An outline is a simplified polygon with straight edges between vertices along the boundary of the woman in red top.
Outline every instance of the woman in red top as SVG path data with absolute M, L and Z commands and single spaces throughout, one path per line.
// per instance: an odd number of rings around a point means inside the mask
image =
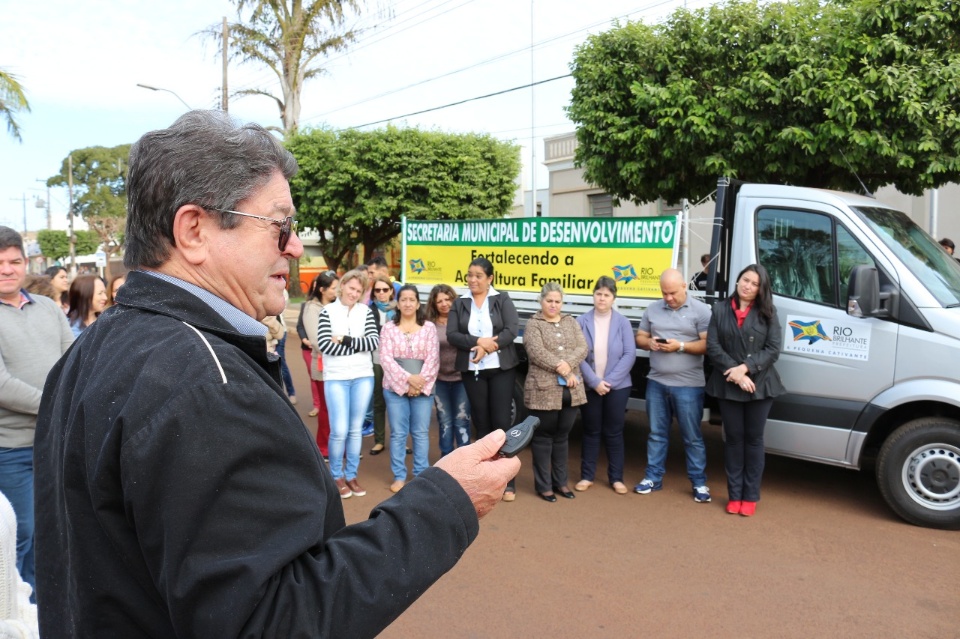
M 706 386 L 706 392 L 718 399 L 725 434 L 724 456 L 729 498 L 727 513 L 753 516 L 760 496 L 760 486 L 765 456 L 763 436 L 766 421 L 774 398 L 786 392 L 774 366 L 781 349 L 783 328 L 780 324 L 773 302 L 769 276 L 762 265 L 752 264 L 743 269 L 737 277 L 736 289 L 729 299 L 719 301 L 714 306 L 707 339 L 707 353 L 714 368 Z

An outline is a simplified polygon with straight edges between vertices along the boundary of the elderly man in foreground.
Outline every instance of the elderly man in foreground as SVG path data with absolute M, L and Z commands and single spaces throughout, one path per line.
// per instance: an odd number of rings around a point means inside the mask
M 299 258 L 303 247 L 293 228 L 294 207 L 287 182 L 297 169 L 294 158 L 269 134 L 257 125 L 238 126 L 218 112 L 189 112 L 167 129 L 146 134 L 132 147 L 129 166 L 126 265 L 132 271 L 115 305 L 89 328 L 48 377 L 37 428 L 36 465 L 38 598 L 42 635 L 53 637 L 374 637 L 454 565 L 479 532 L 478 519 L 490 511 L 520 462 L 496 457 L 504 435 L 500 432 L 444 458 L 375 510 L 368 521 L 346 527 L 339 494 L 314 442 L 282 390 L 279 362 L 267 354 L 261 317 L 281 313 L 289 259 Z

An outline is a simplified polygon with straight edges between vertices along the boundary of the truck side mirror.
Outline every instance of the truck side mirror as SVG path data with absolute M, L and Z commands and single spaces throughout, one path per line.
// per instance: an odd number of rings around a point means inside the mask
M 847 314 L 856 317 L 879 317 L 889 315 L 889 310 L 881 307 L 881 294 L 879 288 L 879 276 L 876 267 L 868 265 L 859 265 L 854 267 L 850 275 L 848 294 Z

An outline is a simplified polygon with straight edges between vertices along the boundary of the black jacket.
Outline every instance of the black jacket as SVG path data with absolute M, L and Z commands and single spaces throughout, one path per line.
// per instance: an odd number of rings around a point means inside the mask
M 499 291 L 497 295 L 488 296 L 488 305 L 494 334 L 497 338 L 500 368 L 505 370 L 517 367 L 519 360 L 514 341 L 519 332 L 519 318 L 513 302 L 505 292 Z M 450 311 L 447 326 L 447 341 L 458 349 L 455 364 L 456 371 L 469 372 L 470 350 L 476 345 L 478 338 L 469 333 L 468 327 L 473 299 L 469 296 L 455 299 Z
M 346 528 L 339 493 L 306 427 L 283 393 L 277 362 L 268 362 L 264 339 L 241 335 L 196 296 L 147 274 L 132 272 L 118 296 L 118 304 L 87 329 L 50 374 L 44 390 L 35 446 L 37 591 L 42 636 L 61 638 L 79 637 L 374 637 L 456 562 L 478 533 L 477 516 L 465 492 L 447 473 L 432 467 L 374 510 L 368 521 Z
M 782 345 L 782 329 L 775 308 L 773 318 L 767 323 L 755 308 L 750 309 L 742 328 L 739 327 L 729 298 L 714 304 L 707 339 L 707 353 L 713 367 L 705 389 L 709 395 L 722 399 L 737 401 L 746 401 L 776 397 L 786 391 L 774 366 L 779 356 Z M 726 370 L 745 363 L 756 388 L 754 393 L 748 393 L 735 384 L 728 382 L 722 373 Z

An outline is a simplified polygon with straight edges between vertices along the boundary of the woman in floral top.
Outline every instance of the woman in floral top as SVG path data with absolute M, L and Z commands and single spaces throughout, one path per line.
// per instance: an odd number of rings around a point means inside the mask
M 406 458 L 406 441 L 409 434 L 413 441 L 413 474 L 417 475 L 429 466 L 429 430 L 433 401 L 432 395 L 439 368 L 439 345 L 435 324 L 423 319 L 417 288 L 412 285 L 404 285 L 399 292 L 397 306 L 399 312 L 381 328 L 380 357 L 383 373 L 383 392 L 390 424 L 390 441 L 391 467 L 395 478 L 390 490 L 397 493 L 404 485 L 407 477 Z

